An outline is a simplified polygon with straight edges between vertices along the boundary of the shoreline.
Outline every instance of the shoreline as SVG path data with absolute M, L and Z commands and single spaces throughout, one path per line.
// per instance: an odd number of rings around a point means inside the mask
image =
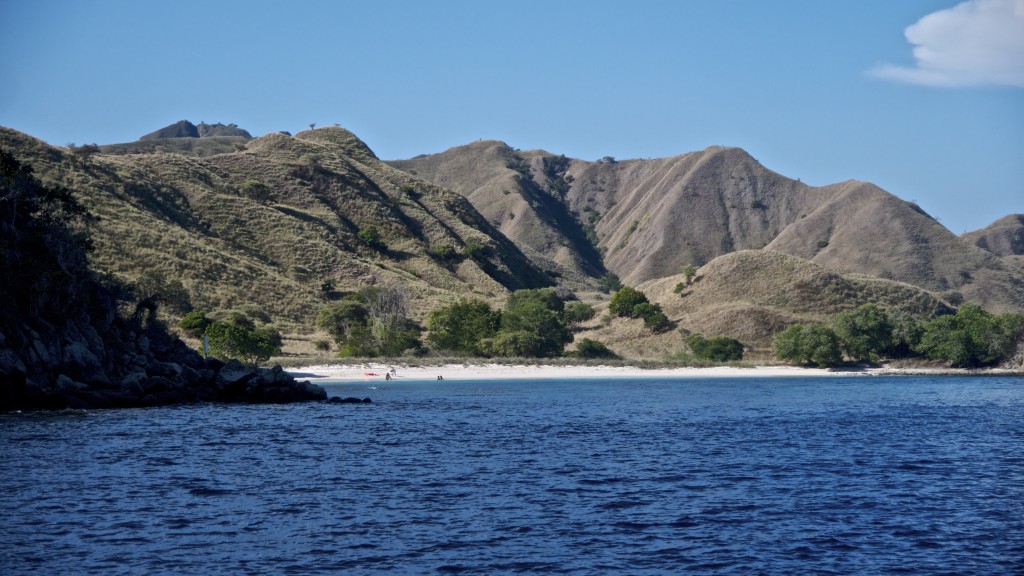
M 286 370 L 298 380 L 308 380 L 315 383 L 334 382 L 386 381 L 386 375 L 395 367 L 394 381 L 423 381 L 436 380 L 440 376 L 447 381 L 508 380 L 531 380 L 645 378 L 664 378 L 673 379 L 696 378 L 797 377 L 930 376 L 1024 376 L 1024 372 L 1017 370 L 987 369 L 979 370 L 924 368 L 896 368 L 874 367 L 858 369 L 828 369 L 782 366 L 731 367 L 727 366 L 699 368 L 693 367 L 671 368 L 642 368 L 627 366 L 589 365 L 520 365 L 489 363 L 448 364 L 436 366 L 404 366 L 398 363 L 372 362 L 353 364 L 322 364 L 290 368 Z

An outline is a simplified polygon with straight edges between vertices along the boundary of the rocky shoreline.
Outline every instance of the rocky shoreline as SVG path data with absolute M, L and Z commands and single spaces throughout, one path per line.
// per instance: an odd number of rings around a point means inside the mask
M 205 358 L 168 332 L 158 322 L 146 327 L 112 313 L 96 330 L 96 317 L 83 314 L 58 326 L 36 321 L 33 326 L 8 327 L 6 331 L 0 331 L 0 411 L 120 408 L 162 406 L 201 402 L 245 403 L 283 403 L 327 400 L 327 393 L 321 386 L 298 380 L 279 366 L 259 369 L 233 360 L 226 363 L 214 358 Z

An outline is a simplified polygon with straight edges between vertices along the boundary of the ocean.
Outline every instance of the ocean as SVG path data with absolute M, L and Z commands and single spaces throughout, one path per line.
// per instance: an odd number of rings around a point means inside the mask
M 0 414 L 0 574 L 681 574 L 1024 574 L 1024 378 L 954 377 L 745 378 L 512 381 L 406 381 L 326 384 L 330 395 L 370 397 L 373 404 L 201 405 L 146 409 Z

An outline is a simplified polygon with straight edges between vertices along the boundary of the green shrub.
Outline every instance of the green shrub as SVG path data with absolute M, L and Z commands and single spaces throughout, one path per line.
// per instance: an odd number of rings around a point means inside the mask
M 433 247 L 430 249 L 429 254 L 432 258 L 444 265 L 451 263 L 457 260 L 459 256 L 453 246 L 446 244 Z
M 576 345 L 576 350 L 570 354 L 572 356 L 591 359 L 613 359 L 619 357 L 609 349 L 606 345 L 598 341 L 587 338 L 582 338 Z
M 491 343 L 491 350 L 495 355 L 507 357 L 542 357 L 551 356 L 549 343 L 535 333 L 526 330 L 500 331 Z
M 723 336 L 705 338 L 699 335 L 694 335 L 687 338 L 686 342 L 697 359 L 708 360 L 719 362 L 739 361 L 743 359 L 744 345 L 735 339 Z
M 643 317 L 645 327 L 656 333 L 664 332 L 671 329 L 673 325 L 672 321 L 656 306 L 655 312 Z
M 487 249 L 485 245 L 479 242 L 471 241 L 464 246 L 463 251 L 465 256 L 479 263 L 480 263 L 486 260 L 486 255 Z
M 240 193 L 244 196 L 262 204 L 268 203 L 271 199 L 272 191 L 270 187 L 263 183 L 255 180 L 246 180 L 239 188 Z
M 593 319 L 596 314 L 596 312 L 592 305 L 581 302 L 573 302 L 565 306 L 563 314 L 563 319 L 566 324 L 579 324 Z
M 691 264 L 684 267 L 683 266 L 682 273 L 684 276 L 686 286 L 691 285 L 693 281 L 696 276 L 698 269 L 697 267 Z
M 387 246 L 382 239 L 378 230 L 375 225 L 369 225 L 359 230 L 357 236 L 363 243 L 377 251 L 383 251 L 387 250 Z

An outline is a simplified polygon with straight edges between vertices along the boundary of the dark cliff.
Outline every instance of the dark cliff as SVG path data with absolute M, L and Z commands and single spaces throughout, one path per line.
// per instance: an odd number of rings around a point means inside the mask
M 20 165 L 12 156 L 0 150 L 0 298 L 0 410 L 149 406 L 198 401 L 281 402 L 327 398 L 322 388 L 298 381 L 280 369 L 256 370 L 237 364 L 206 360 L 175 337 L 154 317 L 152 303 L 136 301 L 130 290 L 114 280 L 100 278 L 89 269 L 86 254 L 91 244 L 85 227 L 91 216 L 69 190 L 41 185 L 29 167 Z

